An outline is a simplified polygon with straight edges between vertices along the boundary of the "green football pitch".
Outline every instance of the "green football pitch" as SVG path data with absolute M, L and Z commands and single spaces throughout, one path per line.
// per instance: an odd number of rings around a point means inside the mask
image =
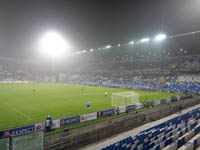
M 2 83 L 0 86 L 0 130 L 22 126 L 37 123 L 43 122 L 48 115 L 52 115 L 53 119 L 57 119 L 69 117 L 82 114 L 104 110 L 112 108 L 111 103 L 111 94 L 119 92 L 130 92 L 131 90 L 124 89 L 110 88 L 107 89 L 108 93 L 108 97 L 105 97 L 105 88 L 93 87 L 89 86 L 73 85 L 66 84 L 46 83 L 24 84 L 9 84 Z M 163 98 L 169 98 L 174 94 L 158 92 L 138 91 L 134 91 L 140 94 L 139 98 L 140 102 L 144 101 L 146 95 L 149 101 L 156 100 Z M 89 100 L 91 103 L 91 107 L 88 111 L 86 108 L 86 104 Z

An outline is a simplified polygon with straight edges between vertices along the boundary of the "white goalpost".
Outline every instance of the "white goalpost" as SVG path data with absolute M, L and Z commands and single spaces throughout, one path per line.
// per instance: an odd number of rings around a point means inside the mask
M 138 104 L 139 102 L 139 94 L 134 92 L 122 92 L 120 93 L 112 93 L 112 98 L 111 100 L 112 106 L 118 107 L 121 106 L 125 106 L 134 104 Z

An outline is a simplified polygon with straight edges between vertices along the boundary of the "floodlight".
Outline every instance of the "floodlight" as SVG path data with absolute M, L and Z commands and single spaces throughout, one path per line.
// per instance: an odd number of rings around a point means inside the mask
M 94 50 L 95 49 L 90 49 L 90 52 L 93 52 Z
M 77 52 L 74 53 L 76 54 L 81 54 L 81 52 L 79 51 Z
M 40 44 L 42 52 L 45 54 L 43 55 L 47 55 L 51 57 L 59 57 L 63 55 L 63 54 L 68 51 L 66 51 L 69 46 L 63 38 L 58 33 L 52 32 L 48 32 L 50 33 L 46 33 L 43 37 Z
M 160 41 L 165 39 L 166 37 L 166 35 L 164 34 L 160 34 L 156 36 L 155 39 L 156 41 Z
M 116 46 L 120 47 L 122 45 L 119 44 Z
M 134 41 L 130 41 L 129 44 L 129 45 L 133 45 L 134 43 Z
M 149 38 L 145 38 L 140 40 L 141 43 L 148 42 L 151 40 Z
M 84 50 L 83 49 L 82 53 L 86 53 L 88 51 Z
M 107 45 L 106 48 L 107 49 L 111 48 L 111 45 Z

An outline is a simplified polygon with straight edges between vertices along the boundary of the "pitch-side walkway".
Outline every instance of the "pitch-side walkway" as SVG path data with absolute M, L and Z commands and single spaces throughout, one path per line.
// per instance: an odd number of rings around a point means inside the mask
M 95 143 L 88 145 L 84 147 L 80 148 L 80 150 L 98 150 L 107 146 L 121 140 L 122 139 L 123 139 L 129 136 L 134 136 L 138 134 L 140 132 L 151 127 L 168 120 L 177 116 L 181 114 L 177 113 L 172 115 L 171 115 L 162 119 L 149 123 L 143 125 L 139 127 L 133 129 L 116 135 L 105 139 Z M 183 110 L 182 113 L 185 113 L 198 107 L 200 107 L 200 103 L 199 105 L 194 106 L 190 108 Z

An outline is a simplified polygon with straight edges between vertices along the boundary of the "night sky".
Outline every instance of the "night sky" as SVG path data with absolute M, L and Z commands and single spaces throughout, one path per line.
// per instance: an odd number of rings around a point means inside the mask
M 200 30 L 200 0 L 47 0 L 49 1 L 41 0 L 40 1 L 34 0 L 0 0 L 0 56 L 11 57 L 19 57 L 32 58 L 37 57 L 36 50 L 37 52 L 37 43 L 40 37 L 45 33 L 49 31 L 56 31 L 66 38 L 74 48 L 74 50 L 79 50 L 95 48 L 109 44 L 125 43 L 131 40 L 139 39 L 148 36 L 154 36 L 158 33 L 163 32 L 169 35 Z

